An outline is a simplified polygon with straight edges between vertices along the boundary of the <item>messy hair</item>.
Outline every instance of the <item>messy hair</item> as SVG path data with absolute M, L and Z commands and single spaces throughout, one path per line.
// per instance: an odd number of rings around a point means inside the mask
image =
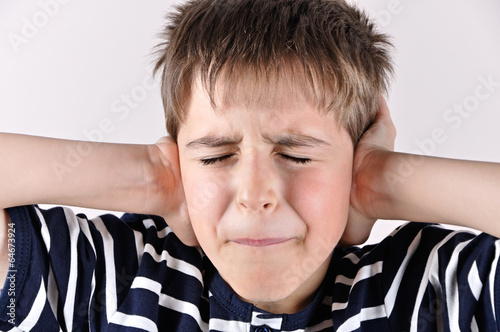
M 240 96 L 243 90 L 247 103 L 256 102 L 277 93 L 277 86 L 287 86 L 303 95 L 325 113 L 333 112 L 341 126 L 347 130 L 354 145 L 372 121 L 377 113 L 380 95 L 387 93 L 388 83 L 392 73 L 392 65 L 389 53 L 391 44 L 387 36 L 379 32 L 364 12 L 342 0 L 191 0 L 177 7 L 176 11 L 168 15 L 168 23 L 161 35 L 162 41 L 156 48 L 158 56 L 154 73 L 161 72 L 161 89 L 166 118 L 167 131 L 176 142 L 180 124 L 186 119 L 193 86 L 199 79 L 209 96 L 214 109 Z

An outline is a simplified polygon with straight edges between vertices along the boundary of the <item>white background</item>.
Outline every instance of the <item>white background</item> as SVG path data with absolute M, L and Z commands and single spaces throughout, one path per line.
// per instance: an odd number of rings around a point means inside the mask
M 176 1 L 118 1 L 93 2 L 78 0 L 53 0 L 29 1 L 3 0 L 0 4 L 0 131 L 83 140 L 91 138 L 109 142 L 151 143 L 166 133 L 158 84 L 151 89 L 151 51 L 164 22 L 164 16 Z M 394 0 L 356 0 L 359 6 L 366 9 L 379 22 L 381 30 L 393 36 L 396 75 L 389 98 L 389 104 L 398 132 L 395 150 L 447 157 L 500 162 L 500 129 L 500 86 L 493 87 L 489 95 L 478 100 L 475 96 L 477 87 L 484 93 L 489 91 L 482 86 L 481 78 L 500 83 L 500 2 L 495 0 L 466 1 Z M 393 228 L 393 223 L 382 221 L 378 224 L 372 241 L 376 241 Z M 455 105 L 468 105 L 470 110 L 461 115 L 451 113 Z M 435 130 L 440 132 L 438 142 L 430 143 Z M 92 217 L 101 211 L 83 210 Z M 125 95 L 132 95 L 132 100 L 127 104 Z M 9 156 L 1 156 L 3 162 L 9 162 Z M 107 121 L 104 131 L 99 127 Z

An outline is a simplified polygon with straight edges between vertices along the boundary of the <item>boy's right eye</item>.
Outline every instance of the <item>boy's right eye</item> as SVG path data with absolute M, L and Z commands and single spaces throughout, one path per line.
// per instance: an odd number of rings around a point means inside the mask
M 209 166 L 214 164 L 217 162 L 221 162 L 233 156 L 233 154 L 228 154 L 230 155 L 219 156 L 221 157 L 209 158 L 200 160 L 200 163 L 205 166 Z

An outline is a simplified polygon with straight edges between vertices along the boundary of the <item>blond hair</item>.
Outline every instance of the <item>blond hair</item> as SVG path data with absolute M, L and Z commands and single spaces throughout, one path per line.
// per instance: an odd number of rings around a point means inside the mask
M 379 95 L 387 93 L 389 79 L 392 73 L 392 66 L 389 51 L 391 44 L 386 35 L 380 33 L 364 12 L 341 0 L 191 0 L 180 6 L 168 18 L 168 23 L 161 36 L 163 41 L 158 45 L 155 73 L 161 71 L 161 88 L 166 118 L 167 131 L 176 141 L 179 127 L 186 118 L 193 85 L 199 77 L 211 99 L 214 108 L 220 100 L 224 103 L 238 95 L 237 91 L 245 91 L 249 103 L 276 92 L 276 86 L 284 84 L 306 96 L 325 112 L 334 112 L 340 125 L 348 131 L 354 144 L 373 120 L 378 109 Z M 217 98 L 217 91 L 222 81 L 225 88 L 222 99 Z

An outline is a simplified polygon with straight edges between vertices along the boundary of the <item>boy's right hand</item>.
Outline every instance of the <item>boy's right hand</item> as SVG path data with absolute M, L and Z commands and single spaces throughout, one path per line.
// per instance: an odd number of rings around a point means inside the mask
M 152 164 L 157 166 L 154 172 L 153 180 L 148 182 L 148 197 L 147 202 L 152 213 L 164 217 L 169 226 L 183 243 L 189 246 L 195 246 L 199 245 L 190 222 L 182 181 L 178 153 L 178 146 L 171 137 L 162 137 L 150 148 L 150 156 Z
M 382 159 L 389 153 L 393 152 L 396 134 L 396 129 L 390 116 L 390 111 L 384 98 L 380 96 L 379 109 L 374 121 L 361 138 L 355 147 L 353 165 L 353 180 L 351 194 L 349 215 L 347 225 L 341 240 L 341 245 L 345 246 L 363 244 L 368 238 L 372 228 L 378 217 L 372 208 L 380 200 L 374 179 L 376 178 L 378 160 Z

